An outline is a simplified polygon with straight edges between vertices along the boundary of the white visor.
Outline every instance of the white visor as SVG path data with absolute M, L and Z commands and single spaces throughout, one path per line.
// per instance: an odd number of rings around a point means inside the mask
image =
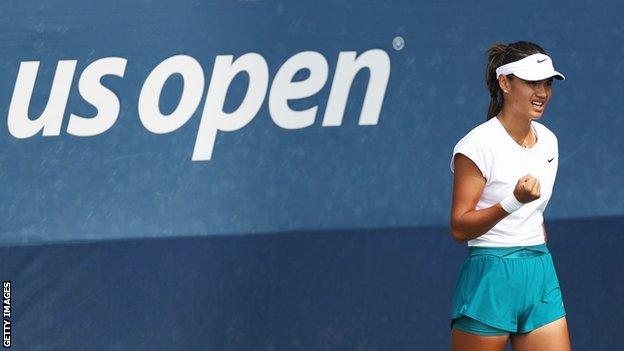
M 560 80 L 565 80 L 564 75 L 554 70 L 551 58 L 544 54 L 538 53 L 526 57 L 520 60 L 503 65 L 496 69 L 497 78 L 501 75 L 507 75 L 512 74 L 524 80 L 531 81 L 538 81 L 553 77 Z

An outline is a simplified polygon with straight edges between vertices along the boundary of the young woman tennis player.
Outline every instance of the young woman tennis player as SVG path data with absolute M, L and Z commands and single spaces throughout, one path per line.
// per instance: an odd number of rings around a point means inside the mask
M 529 42 L 517 42 L 507 45 L 494 45 L 489 49 L 486 79 L 491 98 L 487 120 L 470 131 L 454 148 L 451 169 L 454 174 L 451 226 L 454 239 L 469 246 L 469 256 L 462 265 L 453 298 L 452 311 L 452 350 L 501 351 L 510 338 L 515 351 L 566 351 L 571 349 L 561 292 L 553 261 L 546 244 L 546 232 L 543 222 L 543 212 L 551 196 L 559 160 L 557 138 L 547 127 L 535 121 L 541 117 L 552 94 L 552 79 L 564 80 L 564 76 L 554 69 L 552 60 L 540 46 Z

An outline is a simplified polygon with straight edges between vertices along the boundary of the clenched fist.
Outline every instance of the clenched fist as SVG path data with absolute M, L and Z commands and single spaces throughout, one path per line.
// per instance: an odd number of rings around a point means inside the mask
M 540 183 L 538 179 L 529 174 L 527 174 L 519 179 L 514 190 L 514 195 L 518 201 L 523 203 L 527 203 L 535 200 L 540 198 Z

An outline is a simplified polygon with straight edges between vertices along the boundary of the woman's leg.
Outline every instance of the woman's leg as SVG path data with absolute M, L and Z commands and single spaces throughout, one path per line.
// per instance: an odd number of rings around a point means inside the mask
M 491 326 L 467 316 L 463 316 L 452 320 L 452 351 L 471 351 L 469 350 L 479 351 L 483 350 L 488 351 L 502 351 L 507 343 L 509 336 L 508 332 Z
M 471 334 L 455 328 L 452 329 L 451 346 L 451 351 L 503 351 L 507 342 L 509 337 L 508 335 L 494 336 L 484 336 Z
M 563 317 L 557 320 L 536 329 L 528 333 L 511 335 L 511 339 L 514 351 L 530 351 L 534 350 L 547 351 L 570 351 L 571 347 L 568 330 L 567 321 L 565 317 Z

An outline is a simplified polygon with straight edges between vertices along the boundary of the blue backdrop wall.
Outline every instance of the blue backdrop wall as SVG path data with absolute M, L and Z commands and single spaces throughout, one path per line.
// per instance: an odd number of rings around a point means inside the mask
M 214 350 L 448 350 L 450 296 L 466 248 L 452 241 L 448 228 L 452 175 L 448 167 L 453 146 L 467 131 L 484 121 L 489 97 L 484 86 L 485 50 L 494 43 L 530 40 L 544 46 L 567 81 L 554 84 L 554 95 L 541 121 L 558 135 L 560 155 L 557 182 L 545 216 L 549 240 L 561 282 L 574 348 L 593 350 L 615 350 L 624 340 L 617 312 L 624 308 L 623 260 L 624 189 L 618 185 L 623 176 L 624 78 L 624 25 L 619 15 L 624 6 L 615 1 L 500 3 L 393 1 L 114 1 L 91 3 L 73 1 L 9 1 L 0 6 L 0 213 L 0 278 L 11 281 L 12 348 L 23 350 L 81 349 L 100 350 L 208 349 Z

